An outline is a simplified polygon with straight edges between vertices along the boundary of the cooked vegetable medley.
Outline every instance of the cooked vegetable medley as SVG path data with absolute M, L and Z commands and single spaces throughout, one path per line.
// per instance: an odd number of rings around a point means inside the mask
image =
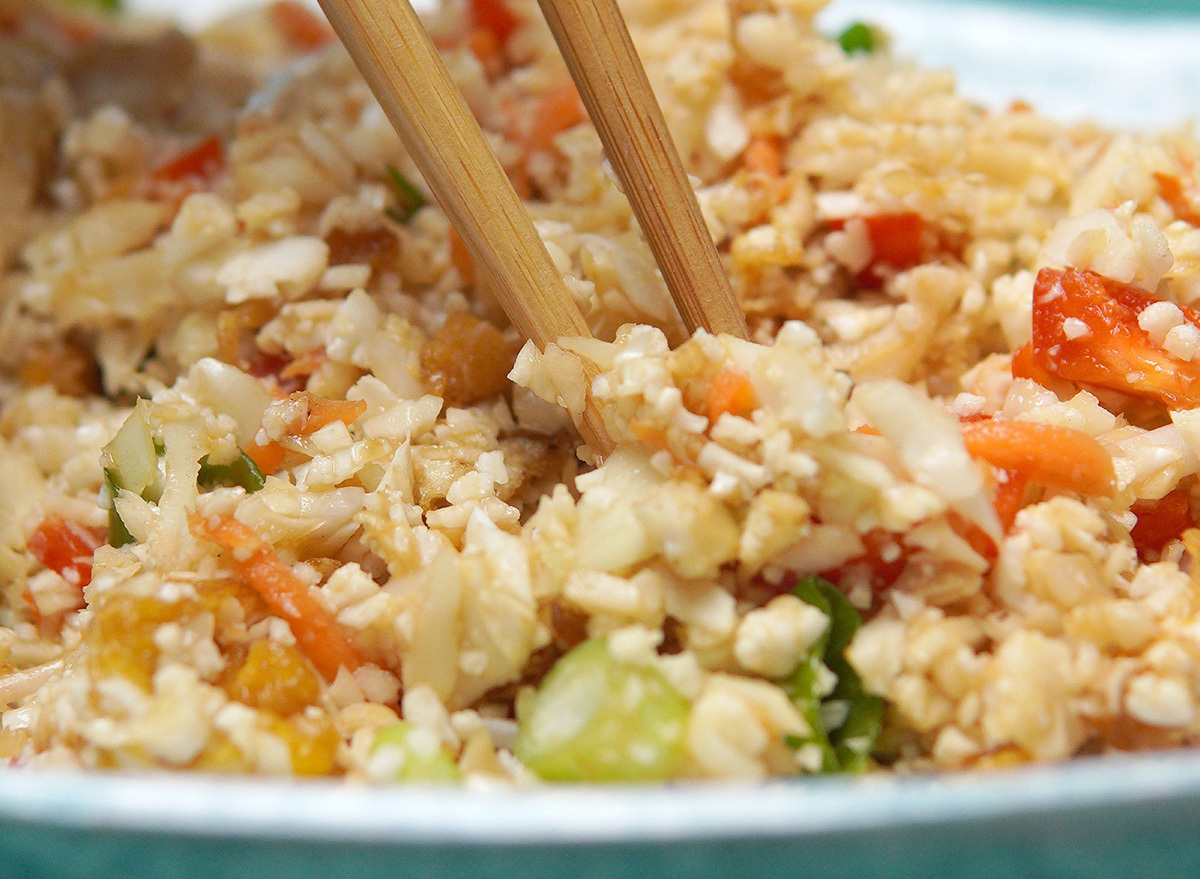
M 955 95 L 952 78 L 899 60 L 870 23 L 827 34 L 813 21 L 820 0 L 627 0 L 623 6 L 753 335 L 752 342 L 685 331 L 533 0 L 449 0 L 427 24 L 598 338 L 524 346 L 323 19 L 291 0 L 240 13 L 195 34 L 85 4 L 0 0 L 0 759 L 10 765 L 339 776 L 388 783 L 640 782 L 1011 765 L 1190 744 L 1200 739 L 1200 487 L 1200 147 L 1186 131 L 1135 135 L 1054 123 L 1024 104 L 989 111 Z M 589 390 L 605 409 L 617 450 L 598 461 L 572 426 Z

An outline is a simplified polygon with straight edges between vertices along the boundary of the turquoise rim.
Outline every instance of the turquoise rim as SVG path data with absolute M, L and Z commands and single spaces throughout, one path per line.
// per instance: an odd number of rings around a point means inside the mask
M 1200 18 L 1200 5 L 1194 0 L 1005 0 L 1000 6 L 1020 6 L 1061 11 L 1077 10 L 1081 12 L 1102 12 L 1125 16 L 1149 17 L 1186 15 Z

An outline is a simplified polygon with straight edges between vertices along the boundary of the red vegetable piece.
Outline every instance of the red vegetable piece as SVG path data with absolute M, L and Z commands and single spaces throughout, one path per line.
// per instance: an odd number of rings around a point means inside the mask
M 1200 361 L 1184 361 L 1152 343 L 1148 333 L 1138 325 L 1138 315 L 1156 300 L 1136 288 L 1082 269 L 1042 269 L 1034 287 L 1032 349 L 1035 364 L 1058 378 L 1100 387 L 1161 402 L 1172 408 L 1190 409 L 1200 405 Z M 1200 312 L 1179 305 L 1186 321 L 1200 329 Z
M 471 0 L 471 14 L 475 26 L 491 32 L 502 45 L 518 26 L 520 21 L 510 10 L 502 0 Z
M 1193 206 L 1188 194 L 1180 177 L 1156 171 L 1153 176 L 1157 184 L 1161 196 L 1171 208 L 1176 217 L 1195 226 L 1200 226 L 1200 213 Z
M 99 532 L 58 516 L 50 516 L 41 521 L 27 541 L 27 549 L 40 563 L 59 574 L 68 582 L 79 587 L 80 593 L 90 582 L 92 571 L 92 555 L 97 548 L 105 541 Z
M 301 52 L 311 52 L 322 48 L 336 41 L 336 36 L 332 28 L 324 18 L 295 0 L 277 0 L 269 6 L 268 11 L 272 23 L 292 49 Z
M 886 213 L 863 217 L 874 252 L 872 265 L 884 264 L 902 270 L 918 265 L 922 260 L 924 230 L 925 224 L 923 219 L 917 212 Z
M 1140 556 L 1145 556 L 1148 552 L 1159 553 L 1167 544 L 1181 536 L 1185 530 L 1194 527 L 1188 497 L 1184 492 L 1176 490 L 1155 501 L 1142 501 L 1134 504 L 1132 509 L 1137 517 L 1137 521 L 1131 532 L 1131 537 Z
M 203 140 L 184 152 L 159 166 L 151 174 L 151 179 L 160 182 L 177 182 L 197 179 L 208 180 L 222 164 L 223 150 L 221 139 L 214 135 Z
M 860 219 L 864 224 L 872 249 L 872 256 L 868 265 L 860 272 L 855 281 L 859 286 L 869 289 L 877 289 L 883 280 L 877 269 L 885 266 L 899 271 L 911 268 L 921 263 L 925 256 L 926 223 L 919 213 L 910 211 L 868 215 L 855 218 L 835 219 L 828 223 L 830 230 L 842 230 L 850 219 Z

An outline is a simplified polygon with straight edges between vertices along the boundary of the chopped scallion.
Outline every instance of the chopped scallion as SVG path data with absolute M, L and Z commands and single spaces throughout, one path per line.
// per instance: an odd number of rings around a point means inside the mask
M 836 586 L 819 577 L 807 577 L 795 586 L 793 594 L 830 617 L 829 627 L 804 659 L 782 684 L 812 731 L 808 737 L 791 737 L 789 745 L 796 748 L 814 744 L 820 750 L 823 772 L 861 772 L 868 766 L 871 750 L 881 729 L 884 704 L 882 699 L 866 693 L 857 674 L 843 655 L 861 622 L 858 612 Z
M 386 167 L 389 186 L 397 202 L 397 206 L 387 210 L 387 215 L 397 222 L 402 224 L 408 222 L 425 203 L 424 197 L 418 188 L 393 165 L 389 163 Z
M 863 22 L 855 22 L 841 32 L 837 40 L 843 51 L 849 54 L 860 52 L 870 54 L 877 50 L 881 45 L 880 34 L 876 28 Z
M 221 487 L 242 487 L 250 494 L 265 487 L 265 479 L 260 469 L 245 452 L 241 452 L 238 458 L 227 464 L 219 465 L 209 464 L 207 456 L 201 460 L 198 481 L 199 486 L 206 491 Z

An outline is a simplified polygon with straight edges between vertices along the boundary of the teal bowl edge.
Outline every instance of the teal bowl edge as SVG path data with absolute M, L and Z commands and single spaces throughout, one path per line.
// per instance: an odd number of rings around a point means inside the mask
M 988 0 L 992 5 L 1068 12 L 1075 11 L 1091 13 L 1100 12 L 1117 16 L 1145 18 L 1186 16 L 1200 18 L 1200 4 L 1193 0 Z
M 1200 755 L 1184 753 L 1082 761 L 1058 767 L 1013 770 L 1002 774 L 809 780 L 753 786 L 691 785 L 659 790 L 597 787 L 499 791 L 373 789 L 317 782 L 297 783 L 160 776 L 62 774 L 33 770 L 0 770 L 0 874 L 38 879 L 131 876 L 146 879 L 249 876 L 264 879 L 469 876 L 478 879 L 753 876 L 757 879 L 814 875 L 826 879 L 915 876 L 958 877 L 1192 877 L 1200 875 Z

